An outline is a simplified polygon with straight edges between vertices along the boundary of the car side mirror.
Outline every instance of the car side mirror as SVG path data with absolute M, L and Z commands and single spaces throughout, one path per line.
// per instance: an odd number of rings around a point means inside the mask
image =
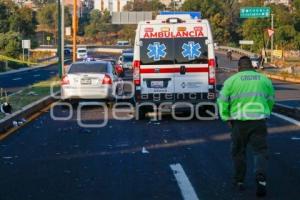
M 69 70 L 70 69 L 70 65 L 64 65 L 64 73 L 67 73 Z
M 136 41 L 136 46 L 138 46 L 142 47 L 143 46 L 143 42 L 142 41 L 138 41 L 137 43 Z

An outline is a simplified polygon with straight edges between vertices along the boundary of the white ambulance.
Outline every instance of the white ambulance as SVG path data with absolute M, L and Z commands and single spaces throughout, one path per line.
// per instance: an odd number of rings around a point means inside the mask
M 135 99 L 136 104 L 151 103 L 158 105 L 164 102 L 176 103 L 177 102 L 187 102 L 195 105 L 204 101 L 214 102 L 216 97 L 215 55 L 213 38 L 209 22 L 205 19 L 195 19 L 189 14 L 182 13 L 178 14 L 173 14 L 165 13 L 160 15 L 154 20 L 140 22 L 137 27 L 134 48 L 133 77 L 135 88 Z M 147 111 L 146 107 L 140 107 L 138 113 L 142 119 Z

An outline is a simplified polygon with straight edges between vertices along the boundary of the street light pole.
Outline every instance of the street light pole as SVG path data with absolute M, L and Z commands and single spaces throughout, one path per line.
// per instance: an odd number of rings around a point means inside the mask
M 274 34 L 272 34 L 271 39 L 271 63 L 273 63 L 273 57 L 274 43 Z M 274 32 L 274 14 L 271 14 L 271 28 Z
M 77 0 L 73 0 L 73 19 L 72 21 L 73 31 L 72 35 L 73 33 L 73 62 L 76 62 L 76 57 L 77 45 L 76 41 L 77 33 Z
M 61 67 L 60 65 L 61 76 L 63 76 L 64 72 L 64 48 L 65 44 L 64 46 L 65 30 L 65 11 L 64 7 L 65 3 L 65 0 L 60 0 L 61 2 Z
M 60 79 L 62 76 L 62 47 L 61 45 L 62 41 L 62 37 L 61 33 L 62 35 L 61 24 L 62 24 L 61 21 L 61 3 L 60 1 L 62 0 L 58 0 L 57 5 L 58 19 L 58 23 L 57 27 L 58 31 L 58 42 L 57 47 L 58 63 L 58 67 L 59 69 L 58 70 Z

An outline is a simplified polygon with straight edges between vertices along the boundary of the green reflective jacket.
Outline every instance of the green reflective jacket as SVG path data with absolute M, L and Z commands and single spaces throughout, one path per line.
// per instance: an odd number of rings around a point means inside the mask
M 262 119 L 270 117 L 271 112 L 274 104 L 275 103 L 274 90 L 272 83 L 266 76 L 253 70 L 246 71 L 242 71 L 232 76 L 226 80 L 217 100 L 218 105 L 221 119 L 225 121 L 230 120 L 240 120 L 244 121 L 249 120 L 255 120 Z

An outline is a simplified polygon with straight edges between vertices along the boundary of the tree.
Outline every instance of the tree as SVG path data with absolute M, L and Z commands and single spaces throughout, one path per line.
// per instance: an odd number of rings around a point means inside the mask
M 58 30 L 57 29 L 57 21 L 58 23 L 57 14 L 57 4 L 55 3 L 51 4 L 46 5 L 40 9 L 37 13 L 37 20 L 39 24 L 44 28 L 54 31 Z M 69 7 L 65 7 L 65 24 L 66 26 L 70 26 L 72 23 L 72 18 L 71 14 L 70 9 Z
M 102 13 L 98 10 L 92 10 L 89 17 L 89 22 L 87 26 L 85 28 L 85 36 L 95 38 L 101 33 L 102 39 L 109 38 L 109 34 L 119 31 L 120 27 L 121 26 L 113 25 L 111 23 L 111 17 L 109 11 L 105 11 Z
M 217 42 L 223 42 L 227 43 L 231 41 L 234 41 L 238 39 L 238 33 L 236 32 L 237 28 L 238 12 L 239 9 L 237 1 L 227 0 L 224 2 L 216 0 L 205 0 L 201 1 L 197 0 L 188 0 L 183 3 L 182 9 L 186 11 L 201 11 L 202 17 L 207 19 L 210 21 L 212 28 L 214 37 Z
M 146 0 L 137 0 L 133 1 L 128 1 L 126 5 L 124 6 L 124 10 L 129 11 L 152 11 L 156 12 L 160 10 L 165 10 L 165 5 L 163 4 L 158 0 L 150 0 L 152 1 Z
M 48 4 L 58 3 L 57 2 L 57 0 L 32 0 L 34 4 L 38 6 L 38 7 L 42 7 Z
M 51 32 L 56 31 L 57 23 L 57 5 L 55 4 L 48 4 L 40 9 L 37 14 L 37 19 L 39 24 L 44 28 L 49 30 L 50 32 L 51 30 L 53 31 Z
M 32 43 L 35 43 L 34 39 L 36 22 L 34 13 L 32 9 L 24 7 L 20 7 L 15 4 L 12 0 L 1 0 L 0 3 L 0 52 L 8 56 L 16 57 L 19 55 L 21 47 L 21 39 L 25 38 L 32 39 Z
M 19 33 L 15 32 L 8 32 L 6 33 L 0 33 L 0 51 L 4 53 L 5 55 L 13 57 L 17 57 L 21 52 L 21 38 Z
M 10 31 L 19 32 L 22 36 L 23 37 L 30 37 L 35 34 L 35 29 L 36 23 L 33 10 L 29 9 L 31 8 L 24 7 L 22 7 L 18 9 L 18 13 L 11 15 L 10 16 L 8 22 L 9 20 L 10 27 Z

